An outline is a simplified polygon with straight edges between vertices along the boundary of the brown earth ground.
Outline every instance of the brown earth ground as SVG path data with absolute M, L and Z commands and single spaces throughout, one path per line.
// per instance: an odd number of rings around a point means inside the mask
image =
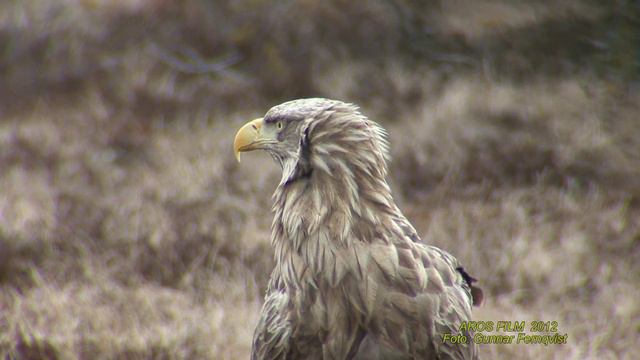
M 526 321 L 529 336 L 531 321 L 557 321 L 557 333 L 569 335 L 565 345 L 482 345 L 483 358 L 574 359 L 633 359 L 640 350 L 640 50 L 640 10 L 632 2 L 550 1 L 428 1 L 416 6 L 402 1 L 347 2 L 268 1 L 72 0 L 8 0 L 0 5 L 0 204 L 0 357 L 8 359 L 246 359 L 272 261 L 269 236 L 271 194 L 277 183 L 279 170 L 267 155 L 251 154 L 237 164 L 230 149 L 233 135 L 242 122 L 263 114 L 270 106 L 296 97 L 323 96 L 354 102 L 389 130 L 392 150 L 391 181 L 397 201 L 427 243 L 443 247 L 458 257 L 485 289 L 486 303 L 474 312 L 479 321 Z

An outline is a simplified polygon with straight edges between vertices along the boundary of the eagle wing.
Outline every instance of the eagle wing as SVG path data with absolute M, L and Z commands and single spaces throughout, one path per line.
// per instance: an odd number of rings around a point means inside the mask
M 261 312 L 261 316 L 255 329 L 252 347 L 252 360 L 271 359 L 275 360 L 291 358 L 289 354 L 291 350 L 292 315 L 289 296 L 285 289 L 279 286 L 279 277 L 275 268 L 272 273 L 269 286 Z
M 402 235 L 394 236 L 387 245 L 369 247 L 359 257 L 369 257 L 363 261 L 369 264 L 364 279 L 359 281 L 358 291 L 347 294 L 352 300 L 354 309 L 363 309 L 369 321 L 365 324 L 366 336 L 360 345 L 356 359 L 375 358 L 385 359 L 389 358 L 444 359 L 477 359 L 477 347 L 471 341 L 473 334 L 468 331 L 460 331 L 460 325 L 465 321 L 471 320 L 471 308 L 473 301 L 471 279 L 451 254 L 436 247 L 422 244 L 412 228 L 405 219 L 399 219 L 400 227 L 404 230 Z M 463 334 L 468 340 L 468 344 L 455 344 L 443 341 L 444 334 L 458 335 Z

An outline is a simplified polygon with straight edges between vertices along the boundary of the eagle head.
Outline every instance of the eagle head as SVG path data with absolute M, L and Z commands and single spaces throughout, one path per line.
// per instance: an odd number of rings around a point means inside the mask
M 386 160 L 388 156 L 388 148 L 385 131 L 376 123 L 368 119 L 360 113 L 355 105 L 335 100 L 320 98 L 311 98 L 289 101 L 271 108 L 264 117 L 253 120 L 244 125 L 235 136 L 234 149 L 236 157 L 240 162 L 240 153 L 256 150 L 265 150 L 279 163 L 283 170 L 282 184 L 310 175 L 315 170 L 319 170 L 330 176 L 345 172 L 352 176 L 359 172 L 363 172 L 370 176 L 376 175 L 384 179 L 386 172 Z M 374 175 L 374 170 L 380 170 Z

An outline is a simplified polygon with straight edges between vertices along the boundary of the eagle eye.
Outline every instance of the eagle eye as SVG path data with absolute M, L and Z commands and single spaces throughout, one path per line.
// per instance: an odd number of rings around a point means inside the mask
M 277 129 L 279 130 L 283 128 L 283 122 L 281 121 L 277 121 L 276 124 Z

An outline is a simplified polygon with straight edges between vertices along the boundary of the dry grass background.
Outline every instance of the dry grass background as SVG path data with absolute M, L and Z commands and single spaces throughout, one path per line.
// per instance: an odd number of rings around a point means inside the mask
M 569 334 L 567 345 L 483 345 L 484 358 L 632 359 L 640 349 L 640 173 L 639 8 L 631 2 L 554 1 L 432 1 L 416 4 L 400 1 L 270 1 L 70 0 L 7 0 L 0 5 L 0 221 L 0 358 L 12 359 L 247 359 L 272 256 L 268 242 L 271 194 L 278 180 L 277 168 L 266 155 L 251 155 L 238 166 L 231 152 L 231 140 L 239 125 L 285 99 L 307 96 L 325 96 L 355 102 L 390 131 L 393 156 L 391 180 L 398 201 L 426 242 L 444 247 L 457 256 L 483 285 L 488 301 L 474 312 L 479 320 L 558 320 L 560 333 Z

